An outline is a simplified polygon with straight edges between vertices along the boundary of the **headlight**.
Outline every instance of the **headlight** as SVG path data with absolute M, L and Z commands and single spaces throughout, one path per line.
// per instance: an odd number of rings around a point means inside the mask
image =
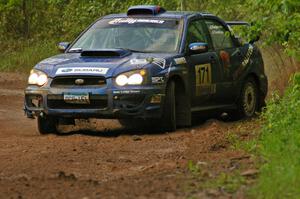
M 144 76 L 146 75 L 146 71 L 144 70 L 140 70 L 142 71 L 133 71 L 122 74 L 117 76 L 117 77 L 115 81 L 118 86 L 133 85 L 141 85 L 144 81 L 145 77 Z
M 33 69 L 32 71 L 31 69 L 30 75 L 28 79 L 28 84 L 42 86 L 46 83 L 48 79 L 47 75 L 43 72 Z
M 119 75 L 116 79 L 116 81 L 117 85 L 122 86 L 126 85 L 128 83 L 128 79 L 127 76 L 123 75 Z
M 142 84 L 143 80 L 143 76 L 140 74 L 135 74 L 131 75 L 128 79 L 128 84 L 131 85 L 138 85 Z

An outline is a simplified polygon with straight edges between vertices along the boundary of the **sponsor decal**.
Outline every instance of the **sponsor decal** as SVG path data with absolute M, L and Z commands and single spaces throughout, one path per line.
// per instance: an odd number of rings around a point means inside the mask
M 214 92 L 212 81 L 211 64 L 205 64 L 201 65 L 196 65 L 195 68 L 196 86 L 196 92 L 195 90 L 196 96 L 206 95 L 204 94 L 210 94 Z
M 117 24 L 127 24 L 144 23 L 161 24 L 162 24 L 166 21 L 162 20 L 152 19 L 144 19 L 128 18 L 115 18 L 117 19 L 112 19 L 114 20 L 107 22 L 112 25 Z
M 179 57 L 181 58 L 176 58 L 174 59 L 175 63 L 179 65 L 182 64 L 186 64 L 187 63 L 185 57 Z
M 112 92 L 114 93 L 112 94 L 138 94 L 142 92 L 139 90 L 116 90 Z
M 164 83 L 164 77 L 152 77 L 152 83 L 155 84 L 160 84 Z
M 69 73 L 76 74 L 98 74 L 105 75 L 109 69 L 108 68 L 94 67 L 81 67 L 79 68 L 60 68 L 56 71 L 56 75 L 67 74 L 71 74 Z
M 211 84 L 212 80 L 211 75 L 211 64 L 205 64 L 203 65 L 197 65 L 195 66 L 196 80 L 196 85 Z
M 253 55 L 254 47 L 251 45 L 249 45 L 249 47 L 245 56 L 245 57 L 242 62 L 238 69 L 234 72 L 233 77 L 234 80 L 236 80 L 242 73 L 245 69 L 249 63 L 251 59 L 252 53 Z
M 153 64 L 158 66 L 162 69 L 165 69 L 166 65 L 166 60 L 162 58 L 153 58 L 152 64 L 153 62 Z
M 144 63 L 151 63 L 155 65 L 160 67 L 161 69 L 165 69 L 166 67 L 166 60 L 162 58 L 156 58 L 150 57 L 144 60 L 147 61 Z
M 246 55 L 242 63 L 243 68 L 244 67 L 248 64 L 253 53 L 253 49 L 254 49 L 252 45 L 249 45 L 249 47 Z
M 130 64 L 135 65 L 145 65 L 149 63 L 150 62 L 146 59 L 131 59 L 130 62 Z
M 221 26 L 216 25 L 212 24 L 210 26 L 209 24 L 209 29 L 211 33 L 212 34 L 224 34 L 223 27 Z

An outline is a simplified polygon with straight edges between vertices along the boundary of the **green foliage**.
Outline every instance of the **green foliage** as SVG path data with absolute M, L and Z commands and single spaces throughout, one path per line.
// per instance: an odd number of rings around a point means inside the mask
M 256 13 L 251 15 L 252 19 L 251 21 L 254 22 L 254 29 L 263 34 L 264 38 L 264 42 L 267 44 L 277 43 L 284 47 L 289 55 L 299 58 L 300 46 L 300 9 L 300 1 L 286 0 L 257 0 L 253 1 L 252 8 L 253 13 Z
M 197 176 L 201 174 L 201 168 L 198 164 L 194 164 L 194 162 L 190 160 L 188 162 L 188 170 L 195 176 Z
M 20 72 L 29 72 L 36 63 L 47 57 L 57 54 L 58 52 L 55 47 L 55 41 L 47 40 L 46 41 L 34 42 L 35 43 L 20 42 L 17 47 L 13 52 L 9 52 L 5 51 L 0 54 L 0 71 L 12 71 L 12 70 Z
M 210 182 L 209 186 L 212 187 L 216 187 L 225 191 L 228 193 L 235 193 L 241 186 L 241 185 L 245 184 L 245 180 L 243 176 L 241 176 L 238 172 L 233 174 L 223 173 L 219 174 L 215 180 Z
M 290 56 L 299 57 L 300 47 L 300 9 L 300 2 L 292 0 L 251 0 L 247 1 L 239 0 L 188 0 L 126 0 L 122 1 L 118 0 L 45 0 L 41 1 L 37 0 L 0 0 L 0 45 L 2 52 L 4 51 L 13 54 L 17 50 L 27 47 L 37 46 L 42 41 L 50 40 L 55 42 L 64 41 L 71 41 L 91 23 L 102 16 L 112 13 L 126 12 L 127 8 L 132 5 L 149 4 L 154 4 L 162 6 L 169 10 L 179 10 L 208 11 L 217 15 L 227 20 L 245 20 L 253 23 L 251 30 L 244 31 L 244 36 L 251 38 L 256 35 L 262 34 L 262 40 L 265 45 L 278 44 L 282 46 Z M 24 67 L 20 65 L 8 65 L 3 68 L 13 68 Z M 49 46 L 49 50 L 51 53 L 56 46 Z M 7 61 L 7 64 L 15 64 L 15 61 Z
M 206 168 L 202 166 L 202 167 L 198 164 L 193 163 L 193 161 L 189 161 L 188 164 L 188 169 L 189 171 L 192 175 L 194 179 L 194 183 L 191 183 L 194 185 L 196 182 L 196 186 L 195 186 L 188 191 L 192 192 L 196 192 L 198 191 L 211 189 L 218 190 L 222 190 L 228 193 L 234 193 L 239 190 L 239 189 L 242 185 L 246 183 L 245 178 L 238 172 L 240 171 L 235 171 L 227 173 L 223 172 L 220 173 L 215 176 L 210 175 L 206 170 L 208 170 Z
M 267 162 L 262 166 L 260 175 L 258 181 L 258 185 L 253 190 L 254 198 L 300 198 L 300 191 L 299 187 L 300 181 L 300 116 L 300 74 L 296 74 L 291 81 L 291 85 L 287 90 L 282 99 L 278 100 L 278 96 L 272 99 L 267 106 L 267 109 L 263 116 L 265 121 L 265 124 L 262 131 L 258 147 L 258 151 Z

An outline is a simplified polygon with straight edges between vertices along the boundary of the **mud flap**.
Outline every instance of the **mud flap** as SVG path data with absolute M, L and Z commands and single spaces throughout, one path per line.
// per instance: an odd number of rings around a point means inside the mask
M 182 127 L 186 127 L 191 126 L 192 120 L 191 108 L 191 104 L 189 99 L 190 98 L 185 95 L 179 95 L 181 96 L 177 96 L 176 105 L 176 122 L 177 126 Z

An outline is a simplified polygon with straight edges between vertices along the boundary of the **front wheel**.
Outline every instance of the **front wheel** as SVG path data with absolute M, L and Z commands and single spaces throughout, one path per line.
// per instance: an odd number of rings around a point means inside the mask
M 41 135 L 50 134 L 57 134 L 58 132 L 57 128 L 58 122 L 58 120 L 56 118 L 48 116 L 43 117 L 39 116 L 38 115 L 37 121 L 38 131 Z
M 172 81 L 168 83 L 166 90 L 166 94 L 164 104 L 163 114 L 161 122 L 162 126 L 164 131 L 169 131 L 171 132 L 176 130 L 176 118 L 175 91 L 175 83 Z
M 243 85 L 239 98 L 237 102 L 237 110 L 230 113 L 230 116 L 234 119 L 248 118 L 253 117 L 258 109 L 259 101 L 257 84 L 256 83 L 253 78 L 248 78 Z

